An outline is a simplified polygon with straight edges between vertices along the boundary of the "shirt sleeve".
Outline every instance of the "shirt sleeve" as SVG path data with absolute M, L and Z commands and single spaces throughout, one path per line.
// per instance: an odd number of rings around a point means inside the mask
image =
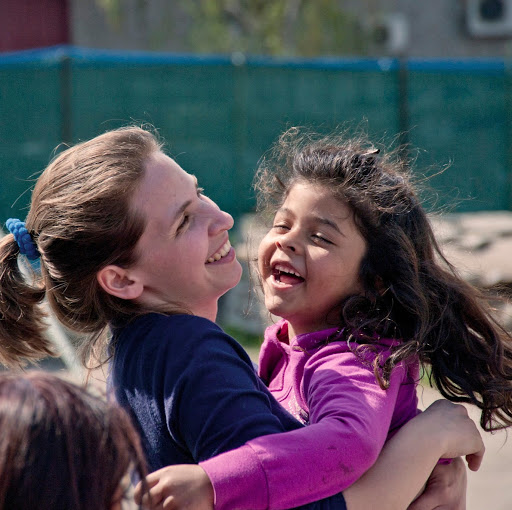
M 258 508 L 283 509 L 328 497 L 346 488 L 356 480 L 375 462 L 386 439 L 400 386 L 406 371 L 400 366 L 393 371 L 389 388 L 385 390 L 380 387 L 371 368 L 349 350 L 340 351 L 338 345 L 330 345 L 323 348 L 308 361 L 304 375 L 303 384 L 304 397 L 309 406 L 310 426 L 283 434 L 275 434 L 250 440 L 242 447 L 201 463 L 212 481 L 217 498 L 216 509 L 239 508 L 252 508 L 237 495 L 238 500 L 230 491 L 240 483 L 246 492 L 258 491 L 268 502 L 268 506 Z M 253 478 L 247 475 L 253 470 L 257 475 Z M 260 485 L 262 479 L 266 479 L 266 485 Z
M 243 348 L 220 330 L 211 329 L 206 331 L 191 344 L 184 347 L 183 366 L 178 377 L 174 374 L 169 374 L 169 383 L 164 383 L 165 393 L 164 397 L 168 429 L 176 442 L 190 452 L 194 462 L 202 461 L 222 452 L 236 448 L 253 438 L 272 433 L 277 433 L 302 426 L 294 418 L 279 407 L 256 374 L 250 361 Z

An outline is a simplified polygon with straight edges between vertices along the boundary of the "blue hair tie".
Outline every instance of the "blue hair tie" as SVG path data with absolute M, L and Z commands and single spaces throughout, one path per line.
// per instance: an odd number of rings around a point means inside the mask
M 30 260 L 35 260 L 39 258 L 40 254 L 32 237 L 27 230 L 24 222 L 14 218 L 7 219 L 6 225 L 8 229 L 13 235 L 19 247 L 20 253 L 26 256 Z

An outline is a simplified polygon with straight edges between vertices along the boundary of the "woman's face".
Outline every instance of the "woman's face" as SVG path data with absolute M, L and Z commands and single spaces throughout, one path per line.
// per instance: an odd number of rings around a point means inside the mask
M 233 218 L 222 210 L 211 200 L 201 193 L 194 176 L 185 172 L 174 160 L 160 152 L 150 156 L 146 164 L 146 172 L 134 197 L 133 207 L 144 215 L 148 224 L 136 247 L 137 261 L 131 269 L 142 279 L 144 290 L 139 300 L 142 304 L 159 307 L 167 305 L 177 305 L 196 315 L 215 320 L 218 298 L 238 283 L 241 276 L 241 267 L 229 242 L 228 231 L 233 225 Z

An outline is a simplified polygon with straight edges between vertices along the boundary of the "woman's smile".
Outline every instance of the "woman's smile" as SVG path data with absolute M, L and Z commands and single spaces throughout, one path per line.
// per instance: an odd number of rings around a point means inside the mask
M 225 244 L 221 247 L 219 251 L 218 251 L 208 258 L 206 262 L 207 264 L 211 264 L 220 260 L 224 258 L 232 251 L 234 255 L 234 251 L 231 246 L 229 239 L 228 239 Z

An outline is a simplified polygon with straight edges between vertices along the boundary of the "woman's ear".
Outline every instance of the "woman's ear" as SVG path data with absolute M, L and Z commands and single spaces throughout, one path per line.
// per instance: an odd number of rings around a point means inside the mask
M 142 293 L 144 289 L 143 283 L 135 277 L 132 278 L 128 270 L 127 270 L 115 265 L 108 265 L 100 270 L 97 274 L 97 280 L 101 287 L 109 294 L 119 298 L 128 300 L 137 299 Z

